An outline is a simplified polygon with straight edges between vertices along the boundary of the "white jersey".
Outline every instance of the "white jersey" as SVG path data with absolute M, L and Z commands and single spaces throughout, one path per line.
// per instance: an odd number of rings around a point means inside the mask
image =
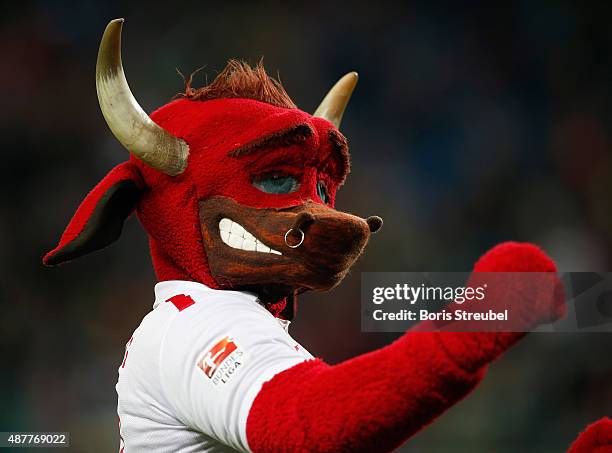
M 125 453 L 148 452 L 219 452 L 250 451 L 246 436 L 246 422 L 252 404 L 263 384 L 278 373 L 313 357 L 287 333 L 288 322 L 276 318 L 257 302 L 256 296 L 246 292 L 215 290 L 196 282 L 167 281 L 155 285 L 156 299 L 152 311 L 145 317 L 128 342 L 116 385 L 121 442 L 120 450 Z

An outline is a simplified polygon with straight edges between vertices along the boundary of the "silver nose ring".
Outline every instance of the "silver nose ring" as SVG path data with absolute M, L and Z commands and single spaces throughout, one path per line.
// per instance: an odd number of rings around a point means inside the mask
M 294 249 L 299 247 L 304 241 L 305 236 L 304 232 L 300 229 L 298 227 L 297 231 L 301 234 L 301 237 L 298 243 L 294 245 L 289 244 L 288 240 L 288 236 L 293 230 L 294 232 L 294 228 L 290 228 L 285 234 L 284 239 L 286 245 L 290 248 Z

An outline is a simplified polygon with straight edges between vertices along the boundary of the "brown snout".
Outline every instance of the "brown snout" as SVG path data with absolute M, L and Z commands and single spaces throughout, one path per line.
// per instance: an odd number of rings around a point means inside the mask
M 337 211 L 320 205 L 308 204 L 300 207 L 287 237 L 287 245 L 297 244 L 303 240 L 303 245 L 294 252 L 304 254 L 309 267 L 327 271 L 332 273 L 346 271 L 363 251 L 371 233 L 379 230 L 382 225 L 382 218 L 375 216 L 365 219 L 346 213 Z
M 366 219 L 336 210 L 319 203 L 307 202 L 301 205 L 288 208 L 256 208 L 242 205 L 227 197 L 214 197 L 200 202 L 201 228 L 207 255 L 207 260 L 214 278 L 225 286 L 238 287 L 269 284 L 317 290 L 327 290 L 339 283 L 363 251 L 371 234 L 379 230 L 382 224 L 380 217 L 373 216 Z M 221 233 L 220 223 L 224 218 L 240 226 L 223 240 Z M 254 239 L 239 235 L 241 231 L 246 231 Z M 253 249 L 253 240 L 257 240 L 257 249 Z M 250 241 L 250 248 L 245 246 Z
M 294 224 L 292 227 L 293 230 L 305 230 L 308 226 L 316 221 L 316 217 L 309 211 L 305 211 L 298 214 Z M 371 216 L 365 219 L 371 233 L 375 233 L 383 226 L 383 221 L 381 217 L 377 216 Z

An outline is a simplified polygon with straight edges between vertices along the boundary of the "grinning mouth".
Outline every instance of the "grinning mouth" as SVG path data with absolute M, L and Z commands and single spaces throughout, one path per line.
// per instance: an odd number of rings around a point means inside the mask
M 300 205 L 283 208 L 259 208 L 243 205 L 227 197 L 215 196 L 199 202 L 200 227 L 205 251 L 211 275 L 221 287 L 255 292 L 267 300 L 274 294 L 294 295 L 293 291 L 300 289 L 323 291 L 333 288 L 345 277 L 352 265 L 361 254 L 372 232 L 380 227 L 369 220 L 337 211 L 325 205 L 308 201 Z M 297 243 L 299 229 L 306 235 L 302 245 L 294 249 L 289 246 Z M 288 236 L 294 228 L 297 236 L 291 235 L 291 241 L 287 242 Z
M 282 255 L 282 253 L 265 245 L 238 223 L 227 218 L 222 218 L 219 223 L 219 230 L 222 241 L 227 245 L 235 249 L 265 253 L 269 253 L 273 254 Z

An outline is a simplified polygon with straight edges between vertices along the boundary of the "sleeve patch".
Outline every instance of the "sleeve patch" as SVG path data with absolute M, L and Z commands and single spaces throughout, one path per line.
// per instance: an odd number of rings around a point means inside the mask
M 210 379 L 215 386 L 227 383 L 229 380 L 244 363 L 246 358 L 246 353 L 235 342 L 230 336 L 225 336 L 214 344 L 203 356 L 197 363 L 198 368 L 202 370 L 205 376 Z
M 172 297 L 166 300 L 166 302 L 171 302 L 180 312 L 194 304 L 196 302 L 188 295 L 180 294 Z

